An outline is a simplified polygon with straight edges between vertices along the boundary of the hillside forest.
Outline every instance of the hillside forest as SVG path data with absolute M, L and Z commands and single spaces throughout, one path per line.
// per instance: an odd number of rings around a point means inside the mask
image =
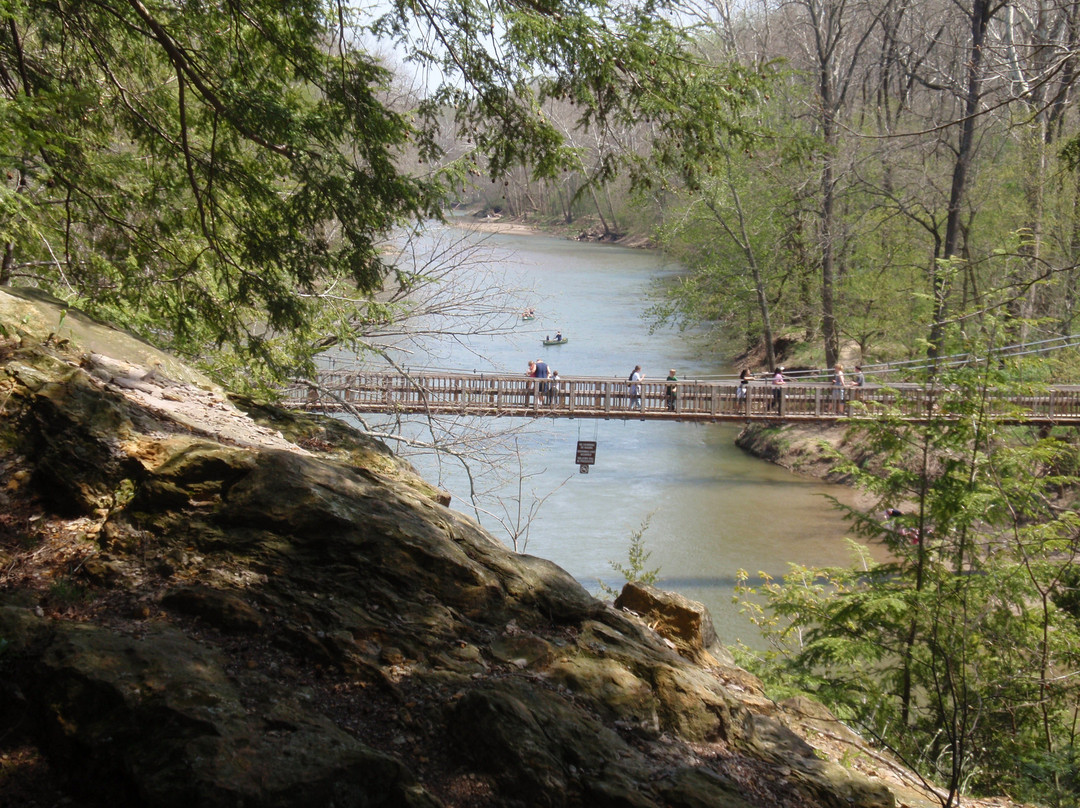
M 645 166 L 625 153 L 646 157 L 662 134 L 659 122 L 644 120 L 615 133 L 576 128 L 575 99 L 551 101 L 547 109 L 580 150 L 580 165 L 555 181 L 533 178 L 525 167 L 511 172 L 504 187 L 476 189 L 479 200 L 512 216 L 561 219 L 604 239 L 646 233 L 692 269 L 689 277 L 652 311 L 658 321 L 712 325 L 739 349 L 789 336 L 815 344 L 818 366 L 833 367 L 843 344 L 853 344 L 863 359 L 893 359 L 940 352 L 948 324 L 957 323 L 969 334 L 982 328 L 997 345 L 1037 342 L 1071 334 L 1075 331 L 1078 191 L 1075 93 L 1076 9 L 1058 4 L 802 1 L 786 3 L 702 3 L 692 19 L 702 58 L 734 63 L 769 79 L 739 116 L 750 141 L 729 134 L 708 148 L 692 137 Z M 593 182 L 617 155 L 639 169 L 600 188 Z
M 759 350 L 765 365 L 777 364 L 777 344 L 797 344 L 808 364 L 829 367 L 853 347 L 864 362 L 925 358 L 948 407 L 922 425 L 884 415 L 861 439 L 862 452 L 836 461 L 881 503 L 904 504 L 902 520 L 885 526 L 877 513 L 850 513 L 854 530 L 892 544 L 894 560 L 845 570 L 794 570 L 786 582 L 745 580 L 748 611 L 771 643 L 771 652 L 746 660 L 773 688 L 809 692 L 940 788 L 945 808 L 969 793 L 1002 794 L 1060 807 L 1080 800 L 1080 622 L 1076 436 L 1056 430 L 1036 432 L 994 423 L 978 406 L 989 386 L 1078 380 L 1075 349 L 1018 359 L 1014 346 L 1071 345 L 1080 301 L 1080 121 L 1074 100 L 1080 41 L 1080 3 L 1037 0 L 749 0 L 745 3 L 636 0 L 391 0 L 371 7 L 328 0 L 180 0 L 5 0 L 0 5 L 0 285 L 36 287 L 190 360 L 237 389 L 271 392 L 284 380 L 304 377 L 327 347 L 370 351 L 368 336 L 409 316 L 408 294 L 432 282 L 427 267 L 410 262 L 409 237 L 458 203 L 611 241 L 630 233 L 649 238 L 687 268 L 649 312 L 657 325 L 706 326 L 722 351 Z M 941 356 L 985 358 L 1008 347 L 1000 361 L 933 365 Z

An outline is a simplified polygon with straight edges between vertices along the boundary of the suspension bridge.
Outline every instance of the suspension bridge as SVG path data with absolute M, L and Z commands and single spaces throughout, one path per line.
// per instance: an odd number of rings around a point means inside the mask
M 765 380 L 751 382 L 741 391 L 737 381 L 689 380 L 685 381 L 649 380 L 633 383 L 623 378 L 569 377 L 554 380 L 504 374 L 453 372 L 398 372 L 347 370 L 326 370 L 310 381 L 296 383 L 285 390 L 284 403 L 289 407 L 313 412 L 453 415 L 499 417 L 534 417 L 664 420 L 699 422 L 793 421 L 828 422 L 844 419 L 877 419 L 886 414 L 915 422 L 954 417 L 949 410 L 954 395 L 941 387 L 903 383 L 837 388 L 827 382 L 792 380 L 781 387 Z M 1080 424 L 1080 384 L 1042 388 L 1026 393 L 989 389 L 982 395 L 981 410 L 998 422 L 1035 425 Z

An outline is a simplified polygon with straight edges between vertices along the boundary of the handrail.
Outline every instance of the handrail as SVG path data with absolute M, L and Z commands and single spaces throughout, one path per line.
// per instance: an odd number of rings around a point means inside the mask
M 631 401 L 629 380 L 595 377 L 571 377 L 549 380 L 504 374 L 464 373 L 414 373 L 407 376 L 397 373 L 351 370 L 321 371 L 313 386 L 299 382 L 284 390 L 284 404 L 291 408 L 328 412 L 448 413 L 490 416 L 528 416 L 716 421 L 779 420 L 827 421 L 878 418 L 887 413 L 906 420 L 925 421 L 933 417 L 951 417 L 941 409 L 948 391 L 916 384 L 869 385 L 839 389 L 823 382 L 797 383 L 776 386 L 767 381 L 753 381 L 740 393 L 739 385 L 731 382 L 646 380 L 639 382 L 640 400 Z M 989 416 L 1004 422 L 1040 424 L 1080 423 L 1080 385 L 1065 385 L 1026 394 L 990 392 L 984 405 Z

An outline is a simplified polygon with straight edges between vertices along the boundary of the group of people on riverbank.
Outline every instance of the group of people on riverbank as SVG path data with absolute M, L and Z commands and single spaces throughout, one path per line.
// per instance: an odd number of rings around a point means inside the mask
M 920 544 L 924 539 L 929 540 L 933 539 L 934 532 L 932 527 L 926 527 L 925 531 L 920 530 L 919 528 L 908 523 L 903 512 L 895 507 L 885 508 L 884 517 L 884 525 L 889 532 L 897 537 L 901 543 Z

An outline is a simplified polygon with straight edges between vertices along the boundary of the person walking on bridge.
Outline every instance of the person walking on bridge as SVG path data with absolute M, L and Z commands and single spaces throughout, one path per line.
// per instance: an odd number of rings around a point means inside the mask
M 772 398 L 766 409 L 770 410 L 775 406 L 778 414 L 782 414 L 783 409 L 782 405 L 783 401 L 783 387 L 787 382 L 784 376 L 784 366 L 778 366 L 775 371 L 772 382 L 774 388 Z
M 737 389 L 737 401 L 744 401 L 747 397 L 749 382 L 754 379 L 753 375 L 749 369 L 744 367 L 740 372 L 738 388 Z
M 629 377 L 630 386 L 629 387 L 629 401 L 631 409 L 643 409 L 641 394 L 642 369 L 640 365 L 636 365 Z
M 671 383 L 678 381 L 675 369 L 671 369 L 666 380 L 669 384 L 665 388 L 665 397 L 668 411 L 676 412 L 677 392 L 677 385 Z
M 832 411 L 838 414 L 844 410 L 845 389 L 848 385 L 844 375 L 842 364 L 838 363 L 834 366 L 832 380 Z
M 527 371 L 525 375 L 530 378 L 536 378 L 536 360 L 529 360 Z M 526 408 L 530 405 L 531 395 L 533 387 L 533 383 L 530 382 L 525 391 L 524 396 L 524 404 Z
M 548 404 L 552 403 L 553 400 L 558 400 L 561 404 L 561 399 L 558 398 L 559 390 L 559 384 L 561 380 L 558 371 L 553 369 L 550 376 L 548 392 Z

